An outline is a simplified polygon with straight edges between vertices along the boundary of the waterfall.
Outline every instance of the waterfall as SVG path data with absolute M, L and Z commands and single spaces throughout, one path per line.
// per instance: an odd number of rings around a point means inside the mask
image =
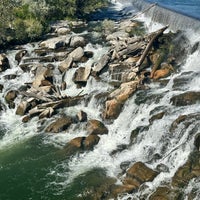
M 6 106 L 5 110 L 1 111 L 0 118 L 0 170 L 2 190 L 0 187 L 0 200 L 2 193 L 5 200 L 10 194 L 10 200 L 14 200 L 22 187 L 25 192 L 19 198 L 48 200 L 67 199 L 74 200 L 87 199 L 87 195 L 93 193 L 102 185 L 98 181 L 104 176 L 117 180 L 117 184 L 121 185 L 127 169 L 136 162 L 144 162 L 149 168 L 159 171 L 158 176 L 152 181 L 147 183 L 136 191 L 118 197 L 118 200 L 137 200 L 143 198 L 148 199 L 149 195 L 161 185 L 169 183 L 179 168 L 185 164 L 194 148 L 194 138 L 199 132 L 200 123 L 199 119 L 200 104 L 181 106 L 172 105 L 171 99 L 175 96 L 183 93 L 200 91 L 200 73 L 199 66 L 200 60 L 199 41 L 200 21 L 165 8 L 156 5 L 135 19 L 147 23 L 153 23 L 158 28 L 169 23 L 170 31 L 184 30 L 180 37 L 184 34 L 183 45 L 187 53 L 180 63 L 179 68 L 168 77 L 158 82 L 151 82 L 146 90 L 139 90 L 128 99 L 117 119 L 113 121 L 103 121 L 108 129 L 108 134 L 100 135 L 100 141 L 92 150 L 68 155 L 65 148 L 67 143 L 77 137 L 87 137 L 86 129 L 87 123 L 73 124 L 67 130 L 57 134 L 44 132 L 44 127 L 58 116 L 39 121 L 38 116 L 23 124 L 20 117 L 15 115 L 16 108 L 9 108 L 6 104 L 4 99 L 6 92 L 12 89 L 17 89 L 22 85 L 32 82 L 34 70 L 34 62 L 38 58 L 35 52 L 40 47 L 38 43 L 24 45 L 20 48 L 29 51 L 22 59 L 20 64 L 25 64 L 29 61 L 33 71 L 23 72 L 17 64 L 14 57 L 19 49 L 5 51 L 10 62 L 11 68 L 0 74 L 0 83 L 4 84 L 3 91 L 0 95 L 0 99 Z M 104 120 L 102 114 L 105 105 L 100 96 L 106 93 L 110 93 L 115 89 L 108 71 L 100 74 L 100 80 L 90 76 L 85 87 L 78 88 L 73 79 L 74 74 L 78 67 L 91 66 L 111 50 L 104 44 L 93 43 L 88 42 L 83 51 L 93 52 L 93 57 L 84 63 L 76 63 L 77 65 L 69 69 L 62 77 L 67 83 L 67 87 L 61 92 L 62 96 L 75 96 L 80 93 L 84 95 L 89 95 L 85 101 L 72 107 L 60 108 L 59 113 L 66 115 L 75 116 L 81 110 L 87 113 L 88 119 Z M 142 0 L 120 0 L 116 1 L 112 0 L 113 4 L 105 17 L 111 15 L 115 21 L 133 17 L 138 9 L 142 11 L 152 4 Z M 200 193 L 199 184 L 199 178 L 193 178 L 183 192 L 187 196 L 194 188 L 197 194 L 196 199 Z M 57 69 L 61 61 L 56 60 L 51 63 L 55 66 L 54 82 L 59 85 L 62 81 Z M 173 127 L 172 126 L 179 116 L 188 116 L 187 123 L 183 121 Z M 153 116 L 164 112 L 162 119 L 151 121 Z M 15 79 L 7 80 L 4 75 L 17 74 Z M 86 31 L 83 36 L 94 33 Z M 20 97 L 15 100 L 16 104 L 20 102 Z M 137 135 L 133 134 L 134 130 L 138 130 Z M 51 51 L 46 55 L 54 55 Z M 188 40 L 184 44 L 186 36 Z M 71 35 L 82 35 L 77 33 Z M 48 62 L 43 64 L 47 66 Z
M 199 32 L 200 30 L 200 21 L 196 19 L 182 14 L 172 10 L 165 8 L 164 8 L 160 6 L 156 5 L 150 9 L 146 12 L 145 13 L 146 16 L 150 17 L 152 21 L 167 25 L 167 23 L 170 27 L 170 29 L 175 31 L 180 30 L 185 30 L 190 29 L 196 32 Z M 149 2 L 142 0 L 132 0 L 133 4 L 140 10 L 143 10 L 151 5 Z

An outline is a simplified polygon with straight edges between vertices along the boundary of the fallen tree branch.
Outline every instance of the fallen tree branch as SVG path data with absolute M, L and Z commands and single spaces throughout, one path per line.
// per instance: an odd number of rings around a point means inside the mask
M 136 64 L 136 67 L 140 67 L 148 53 L 152 46 L 154 41 L 161 35 L 162 35 L 164 31 L 168 28 L 168 25 L 160 29 L 152 34 L 150 34 L 154 36 L 150 39 L 150 40 L 145 49 L 140 58 Z

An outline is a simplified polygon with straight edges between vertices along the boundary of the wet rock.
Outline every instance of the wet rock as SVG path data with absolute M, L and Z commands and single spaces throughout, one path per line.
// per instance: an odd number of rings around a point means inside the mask
M 84 55 L 84 51 L 82 47 L 77 47 L 76 49 L 72 51 L 69 55 L 69 57 L 71 57 L 73 61 L 77 61 L 76 62 L 81 60 L 81 59 Z
M 38 66 L 36 71 L 36 75 L 34 80 L 32 84 L 32 87 L 36 89 L 37 89 L 41 86 L 45 86 L 43 85 L 44 81 L 45 80 L 49 81 L 51 84 L 53 81 L 53 74 L 52 70 L 46 67 L 42 66 Z
M 92 150 L 97 143 L 98 145 L 98 143 L 100 139 L 100 137 L 96 135 L 90 135 L 86 137 L 78 137 L 73 139 L 69 142 L 67 146 L 68 150 L 71 148 L 75 150 Z
M 132 144 L 136 143 L 137 139 L 137 135 L 138 136 L 140 132 L 146 131 L 150 128 L 147 126 L 140 126 L 138 127 L 133 130 L 132 130 L 130 138 L 130 144 Z
M 24 56 L 28 53 L 28 51 L 24 49 L 25 50 L 20 50 L 20 51 L 16 53 L 15 58 L 15 59 L 18 63 L 19 64 Z
M 48 132 L 54 133 L 58 133 L 66 130 L 73 122 L 73 121 L 71 117 L 64 117 L 60 118 L 55 121 L 48 126 L 45 131 Z
M 181 196 L 181 192 L 176 190 L 173 190 L 172 188 L 165 186 L 161 187 L 158 187 L 155 192 L 152 192 L 154 193 L 150 196 L 149 200 L 172 200 L 170 199 L 177 200 L 182 199 Z
M 170 130 L 170 132 L 174 132 L 175 130 L 178 126 L 178 125 L 182 123 L 184 126 L 186 128 L 191 125 L 194 121 L 196 121 L 200 120 L 200 114 L 196 113 L 191 113 L 193 114 L 184 115 L 180 115 L 176 120 L 175 119 L 171 125 Z
M 119 115 L 121 112 L 123 106 L 123 102 L 120 102 L 115 99 L 111 99 L 111 100 L 106 101 L 106 105 L 105 105 L 106 107 L 104 113 L 104 118 L 107 119 L 116 119 Z
M 110 94 L 108 98 L 112 100 L 110 100 L 106 101 L 106 107 L 104 113 L 104 118 L 109 119 L 116 119 L 119 115 L 123 106 L 123 105 L 128 98 L 136 91 L 138 83 L 138 81 L 129 81 L 131 82 L 123 83 L 121 84 L 120 88 L 119 88 L 115 90 Z
M 4 71 L 10 68 L 9 60 L 8 59 L 5 54 L 0 54 L 0 72 Z
M 200 176 L 200 152 L 193 152 L 189 157 L 188 161 L 182 166 L 179 168 L 172 179 L 172 186 L 181 187 L 185 187 L 189 182 L 192 179 Z
M 70 47 L 75 47 L 73 48 L 78 47 L 84 47 L 86 43 L 85 39 L 83 38 L 85 37 L 79 36 L 73 36 L 70 41 Z
M 67 45 L 66 41 L 66 37 L 62 36 L 63 37 L 57 37 L 48 39 L 45 41 L 43 41 L 38 45 L 43 48 L 54 49 L 54 50 L 58 49 L 62 47 L 66 47 Z
M 147 167 L 144 163 L 140 162 L 137 162 L 131 167 L 127 170 L 126 177 L 123 182 L 125 186 L 126 185 L 131 185 L 137 188 L 142 184 L 146 182 L 153 181 L 153 180 L 158 174 L 157 172 Z
M 200 151 L 200 133 L 198 133 L 195 137 L 194 144 L 197 150 Z
M 96 144 L 97 145 L 99 143 L 100 137 L 97 135 L 90 135 L 88 136 L 87 136 L 83 142 L 83 146 L 84 150 L 92 150 Z
M 73 139 L 69 142 L 68 146 L 69 145 L 73 147 L 73 148 L 77 148 L 78 149 L 82 148 L 83 144 L 82 144 L 84 139 L 86 138 L 84 137 L 78 137 Z
M 191 92 L 186 92 L 175 96 L 170 99 L 170 103 L 171 101 L 173 105 L 178 106 L 183 106 L 192 105 L 197 103 L 200 102 L 200 92 L 190 91 Z
M 162 63 L 161 65 L 161 69 L 156 70 L 153 75 L 153 79 L 156 80 L 161 79 L 159 78 L 164 78 L 170 75 L 174 70 L 172 66 L 172 65 L 166 63 Z
M 60 71 L 62 73 L 66 71 L 71 67 L 73 62 L 73 58 L 70 56 L 69 56 L 62 62 L 61 62 L 59 66 L 58 67 L 58 68 Z
M 0 85 L 0 94 L 3 90 L 4 86 L 1 84 Z
M 107 134 L 108 134 L 108 130 L 107 128 L 101 121 L 92 119 L 93 120 L 89 120 L 87 124 L 87 130 L 88 134 L 92 134 L 96 135 L 100 134 L 98 135 Z
M 98 63 L 95 63 L 92 69 L 95 74 L 98 75 L 104 68 L 105 67 L 106 67 L 110 59 L 110 56 L 106 54 L 105 54 L 96 62 Z
M 11 80 L 16 78 L 18 76 L 15 74 L 7 74 L 9 75 L 5 75 L 4 78 L 7 80 Z
M 154 124 L 152 123 L 156 120 L 162 119 L 165 114 L 165 112 L 161 112 L 159 113 L 154 115 L 149 119 L 149 123 L 152 124 Z
M 39 102 L 39 101 L 33 98 L 29 98 L 29 99 L 22 101 L 17 107 L 16 111 L 16 115 L 18 115 L 22 116 L 28 113 L 28 111 L 35 107 Z
M 14 90 L 10 90 L 10 92 L 9 90 L 5 96 L 5 100 L 7 104 L 8 104 L 10 108 L 14 108 L 15 106 L 15 105 L 14 101 L 18 94 L 18 91 Z
M 82 86 L 85 86 L 89 77 L 91 72 L 91 67 L 89 66 L 85 66 L 87 67 L 79 67 L 76 71 L 74 75 L 73 80 L 74 82 Z
M 81 110 L 80 113 L 79 111 L 77 115 L 76 115 L 79 122 L 83 122 L 87 121 L 87 113 L 85 113 L 85 112 Z
M 26 114 L 28 110 L 30 105 L 29 104 L 27 101 L 25 101 L 21 102 L 18 106 L 16 111 L 16 115 L 18 115 L 22 116 Z

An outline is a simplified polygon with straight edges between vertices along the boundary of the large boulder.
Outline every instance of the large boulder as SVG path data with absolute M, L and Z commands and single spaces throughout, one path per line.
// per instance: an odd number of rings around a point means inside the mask
M 137 80 L 135 81 L 131 81 L 126 83 L 122 83 L 119 88 L 113 91 L 109 96 L 109 100 L 106 101 L 106 105 L 104 113 L 104 117 L 107 119 L 116 119 L 119 115 L 123 106 L 123 105 L 128 98 L 137 90 L 137 88 L 139 81 Z
M 106 54 L 104 54 L 94 65 L 92 69 L 95 74 L 99 74 L 104 68 L 105 67 L 106 67 L 110 59 L 110 56 Z
M 173 105 L 178 106 L 183 106 L 192 105 L 197 103 L 200 102 L 200 92 L 190 91 L 191 92 L 186 92 L 175 96 L 170 99 L 170 103 L 171 101 Z
M 54 50 L 65 47 L 67 46 L 67 42 L 66 37 L 62 36 L 63 37 L 59 37 L 51 38 L 41 42 L 39 45 L 39 46 L 43 48 L 54 49 Z
M 66 145 L 66 149 L 71 152 L 74 152 L 80 150 L 91 150 L 93 149 L 95 145 L 97 145 L 100 139 L 100 137 L 96 135 L 90 135 L 86 137 L 77 137 L 73 139 Z
M 87 132 L 90 134 L 99 135 L 97 134 L 101 135 L 104 134 L 108 134 L 108 130 L 106 126 L 100 121 L 99 120 L 91 119 L 93 120 L 89 120 L 87 124 Z
M 70 41 L 70 47 L 75 47 L 73 48 L 78 47 L 84 47 L 86 43 L 85 39 L 83 38 L 85 37 L 79 36 L 73 36 Z
M 8 59 L 5 54 L 0 54 L 0 72 L 4 71 L 10 68 L 9 60 Z
M 116 119 L 119 115 L 122 109 L 123 105 L 123 103 L 116 100 L 116 99 L 112 99 L 107 101 L 106 102 L 105 108 L 106 106 L 104 113 L 104 118 L 107 119 Z
M 65 35 L 70 33 L 71 32 L 70 28 L 66 27 L 60 27 L 56 29 L 55 32 L 59 35 Z
M 72 51 L 69 55 L 69 58 L 70 56 L 73 60 L 74 61 L 76 62 L 81 60 L 81 59 L 84 55 L 84 51 L 82 47 L 78 47 Z
M 74 75 L 73 80 L 75 83 L 80 84 L 84 86 L 86 85 L 88 79 L 91 72 L 91 67 L 89 66 L 85 66 L 87 67 L 79 67 L 76 71 Z
M 128 169 L 126 173 L 126 177 L 123 182 L 125 186 L 126 184 L 135 186 L 135 188 L 137 188 L 142 184 L 146 182 L 153 181 L 153 180 L 158 174 L 157 172 L 153 170 L 148 167 L 143 163 L 142 162 L 138 162 L 133 165 L 133 166 Z
M 48 126 L 45 131 L 48 132 L 54 133 L 58 133 L 66 130 L 73 122 L 73 121 L 71 117 L 64 117 L 60 118 L 55 121 Z
M 71 67 L 73 62 L 73 58 L 70 56 L 69 55 L 66 59 L 59 64 L 58 68 L 60 71 L 62 73 L 66 71 Z
M 51 84 L 53 81 L 53 73 L 51 69 L 47 67 L 42 66 L 38 66 L 36 72 L 35 78 L 32 84 L 32 87 L 36 89 L 37 89 L 41 86 L 47 86 L 46 82 L 47 83 L 46 81 L 45 83 L 45 80 L 49 82 Z

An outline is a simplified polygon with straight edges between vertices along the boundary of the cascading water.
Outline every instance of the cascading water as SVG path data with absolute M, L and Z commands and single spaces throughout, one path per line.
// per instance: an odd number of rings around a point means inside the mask
M 109 130 L 108 135 L 102 135 L 100 140 L 93 150 L 68 156 L 63 148 L 65 144 L 75 137 L 86 136 L 85 125 L 79 126 L 73 125 L 66 133 L 52 134 L 45 134 L 39 126 L 43 126 L 34 118 L 26 124 L 21 122 L 21 118 L 15 115 L 15 109 L 6 108 L 1 114 L 0 119 L 1 126 L 0 135 L 0 200 L 9 200 L 20 199 L 38 199 L 45 200 L 67 199 L 71 200 L 84 199 L 104 182 L 107 176 L 115 178 L 121 183 L 121 172 L 135 162 L 141 161 L 152 169 L 156 169 L 161 173 L 151 182 L 147 182 L 145 187 L 134 193 L 118 197 L 118 199 L 139 199 L 143 197 L 147 199 L 152 192 L 163 183 L 169 182 L 176 172 L 187 160 L 194 147 L 194 139 L 199 131 L 200 123 L 199 118 L 195 119 L 194 115 L 199 115 L 200 104 L 189 105 L 180 107 L 173 106 L 170 99 L 176 95 L 189 91 L 200 91 L 199 65 L 200 57 L 199 45 L 194 51 L 190 51 L 199 41 L 199 34 L 195 31 L 199 29 L 199 21 L 168 11 L 165 17 L 160 18 L 160 12 L 165 13 L 165 9 L 156 7 L 149 10 L 147 14 L 151 16 L 153 20 L 172 25 L 173 30 L 186 28 L 182 19 L 187 21 L 191 25 L 185 34 L 190 40 L 190 44 L 187 48 L 188 54 L 176 73 L 165 79 L 167 83 L 152 82 L 147 90 L 142 90 L 133 95 L 125 104 L 118 118 L 112 123 L 105 124 Z M 73 107 L 65 108 L 62 113 L 74 115 L 80 110 L 86 111 L 89 119 L 100 119 L 103 107 L 100 101 L 96 96 L 114 89 L 109 83 L 110 79 L 107 71 L 101 75 L 102 82 L 90 77 L 85 87 L 77 89 L 72 79 L 75 69 L 71 68 L 66 74 L 64 78 L 67 82 L 67 89 L 62 91 L 62 95 L 74 96 L 78 94 L 91 94 L 88 101 Z M 0 81 L 5 84 L 0 101 L 4 102 L 4 94 L 11 89 L 18 88 L 25 83 L 31 82 L 33 77 L 31 72 L 24 73 L 17 67 L 14 56 L 18 50 L 6 51 L 12 68 L 0 74 Z M 84 49 L 94 52 L 94 56 L 85 64 L 90 65 L 95 62 L 110 49 L 98 44 L 89 43 Z M 113 8 L 119 13 L 115 19 L 123 18 L 128 9 L 133 14 L 130 9 L 130 1 L 118 1 Z M 184 192 L 187 196 L 195 187 L 196 195 L 194 199 L 198 199 L 200 194 L 198 178 L 193 178 Z M 188 120 L 188 125 L 181 124 L 176 127 L 175 131 L 171 131 L 171 125 L 181 115 L 192 116 Z M 154 22 L 141 15 L 138 19 L 146 22 L 150 31 L 154 28 Z M 163 118 L 150 124 L 151 116 L 165 111 Z M 23 47 L 29 51 L 28 56 L 37 48 L 37 44 L 29 44 Z M 5 81 L 5 75 L 16 74 L 17 78 Z M 142 9 L 148 5 L 142 2 L 132 1 Z M 140 131 L 134 139 L 131 132 L 136 129 Z M 59 62 L 53 63 L 58 67 Z M 58 77 L 57 83 L 61 82 Z M 174 21 L 175 17 L 178 21 Z

